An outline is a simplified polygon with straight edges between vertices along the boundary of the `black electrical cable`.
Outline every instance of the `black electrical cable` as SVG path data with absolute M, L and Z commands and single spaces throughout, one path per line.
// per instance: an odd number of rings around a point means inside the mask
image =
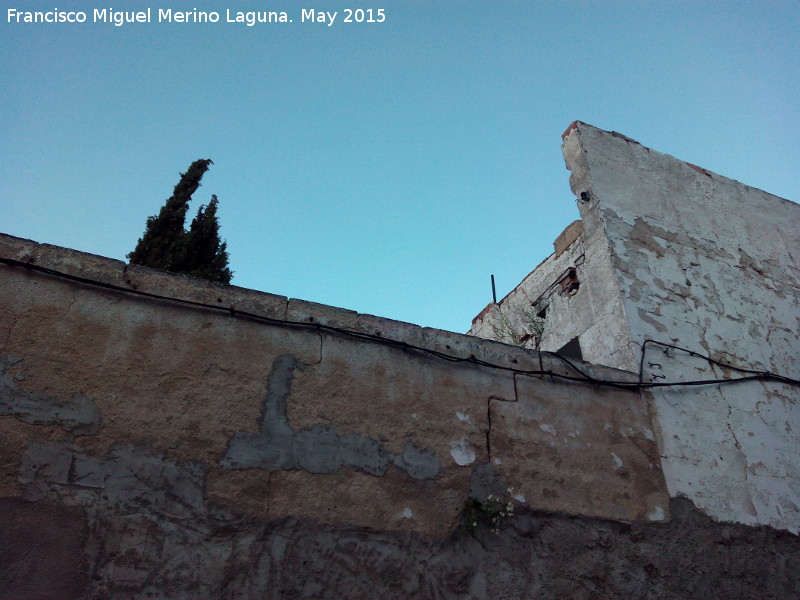
M 579 375 L 574 376 L 558 373 L 551 370 L 526 370 L 488 362 L 477 358 L 473 354 L 465 358 L 373 334 L 355 331 L 312 322 L 302 322 L 277 319 L 240 310 L 232 306 L 228 307 L 161 295 L 107 283 L 66 273 L 27 262 L 1 257 L 0 262 L 11 267 L 19 267 L 87 285 L 147 298 L 221 312 L 227 312 L 233 317 L 284 327 L 308 329 L 323 331 L 360 339 L 365 339 L 407 351 L 419 352 L 452 362 L 469 362 L 483 367 L 530 376 L 549 376 L 567 381 L 586 382 L 601 386 L 632 390 L 639 390 L 647 388 L 728 384 L 757 380 L 769 380 L 800 386 L 800 381 L 768 372 L 758 372 L 731 366 L 692 351 L 652 340 L 645 340 L 642 345 L 642 354 L 638 382 L 623 382 L 596 378 L 578 368 L 575 364 L 566 357 L 552 352 L 545 352 L 556 357 Z M 745 377 L 733 379 L 721 379 L 667 382 L 643 382 L 644 355 L 647 344 L 656 344 L 681 350 L 704 359 L 713 364 L 751 374 Z
M 720 367 L 726 369 L 747 374 L 747 376 L 734 379 L 716 380 L 710 380 L 716 383 L 721 383 L 727 381 L 734 381 L 734 382 L 764 379 L 772 380 L 794 385 L 800 385 L 800 380 L 793 379 L 766 371 L 761 371 L 748 369 L 725 363 L 689 349 L 684 348 L 676 345 L 649 339 L 645 339 L 641 345 L 641 355 L 639 375 L 639 381 L 642 383 L 644 361 L 647 345 L 655 345 L 670 349 L 677 350 L 701 359 L 709 363 Z M 683 385 L 700 385 L 706 383 L 702 381 L 697 382 L 687 382 Z M 653 383 L 650 387 L 658 387 L 664 385 L 663 383 Z

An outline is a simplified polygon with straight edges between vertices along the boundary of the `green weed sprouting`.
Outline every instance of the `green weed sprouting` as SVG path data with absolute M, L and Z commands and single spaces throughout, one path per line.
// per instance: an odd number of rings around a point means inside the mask
M 511 320 L 502 310 L 498 310 L 499 320 L 499 324 L 493 324 L 491 325 L 495 338 L 499 341 L 517 346 L 524 346 L 528 340 L 534 339 L 534 347 L 538 349 L 544 329 L 544 320 L 537 316 L 532 309 L 519 308 L 516 312 L 520 324 L 519 328 L 515 327 Z
M 514 509 L 512 502 L 503 503 L 501 499 L 491 493 L 485 501 L 481 502 L 470 497 L 465 504 L 465 525 L 468 532 L 472 534 L 481 526 L 486 526 L 490 528 L 494 534 L 498 534 L 500 524 L 503 519 L 513 516 Z

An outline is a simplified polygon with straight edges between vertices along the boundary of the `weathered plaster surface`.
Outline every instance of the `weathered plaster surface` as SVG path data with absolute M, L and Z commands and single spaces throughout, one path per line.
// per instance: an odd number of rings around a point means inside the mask
M 538 380 L 530 378 L 518 378 L 520 400 L 514 403 L 492 402 L 492 432 L 490 438 L 493 463 L 503 480 L 514 483 L 514 493 L 530 500 L 536 508 L 557 511 L 568 505 L 582 506 L 581 513 L 588 515 L 608 515 L 625 520 L 630 518 L 630 504 L 633 498 L 647 499 L 638 506 L 637 520 L 662 521 L 668 516 L 668 498 L 660 484 L 659 456 L 647 408 L 635 395 L 611 389 L 597 388 L 590 400 L 569 383 L 558 387 L 559 402 L 543 402 L 537 395 Z M 588 463 L 593 467 L 588 470 L 581 467 Z
M 651 465 L 647 400 L 630 391 L 604 395 L 593 386 L 476 365 L 476 359 L 507 368 L 572 372 L 554 357 L 498 343 L 154 271 L 2 235 L 0 256 L 125 288 L 120 291 L 80 283 L 19 266 L 0 266 L 0 322 L 7 326 L 0 345 L 0 469 L 0 493 L 16 506 L 42 506 L 42 511 L 67 510 L 76 531 L 84 531 L 81 581 L 88 581 L 84 598 L 262 597 L 279 579 L 280 547 L 345 543 L 351 532 L 385 569 L 383 544 L 401 546 L 408 562 L 414 547 L 437 548 L 422 540 L 443 540 L 459 529 L 465 505 L 496 493 L 522 510 L 542 509 L 630 521 L 662 521 L 670 518 L 663 474 Z M 485 577 L 469 557 L 424 581 L 402 583 L 409 597 L 487 597 Z M 127 293 L 127 289 L 222 307 L 222 311 Z M 582 365 L 600 377 L 628 376 L 604 367 Z M 324 585 L 311 583 L 301 596 L 322 597 Z M 614 427 L 598 431 L 588 421 L 601 417 Z M 325 543 L 309 535 L 314 526 L 328 532 Z M 359 597 L 360 586 L 351 578 L 347 597 Z M 235 315 L 237 310 L 268 317 L 270 322 Z M 366 579 L 371 558 L 353 570 Z M 562 450 L 540 426 L 554 427 Z M 304 539 L 283 540 L 284 532 L 300 532 Z M 432 356 L 433 351 L 447 354 L 453 361 Z M 625 463 L 616 467 L 612 453 Z
M 563 151 L 581 217 L 582 232 L 576 236 L 574 223 L 556 241 L 556 250 L 497 305 L 490 305 L 474 321 L 470 333 L 490 339 L 503 339 L 506 330 L 522 331 L 526 327 L 525 316 L 548 304 L 539 349 L 555 351 L 577 336 L 584 360 L 638 372 L 645 339 L 669 343 L 736 367 L 800 378 L 800 209 L 798 205 L 647 148 L 622 135 L 575 122 L 564 135 Z M 672 496 L 685 495 L 717 518 L 751 524 L 762 523 L 796 532 L 800 527 L 800 456 L 797 432 L 800 428 L 800 395 L 797 387 L 771 382 L 697 388 L 665 388 L 652 391 L 663 468 Z M 645 381 L 680 381 L 735 378 L 744 375 L 687 353 L 649 345 L 643 362 Z M 569 267 L 574 268 L 581 287 L 566 295 L 557 283 Z
M 602 244 L 602 237 L 593 232 L 593 237 L 588 238 L 582 226 L 579 231 L 572 223 L 556 241 L 556 251 L 539 265 L 513 290 L 497 304 L 491 304 L 474 319 L 469 334 L 484 338 L 499 340 L 545 351 L 556 352 L 574 338 L 578 338 L 584 361 L 629 370 L 636 361 L 628 341 L 630 336 L 624 316 L 623 300 L 617 285 L 608 247 Z M 512 339 L 512 335 L 530 331 L 530 320 L 545 312 L 541 339 L 531 338 L 523 341 Z M 570 269 L 574 269 L 579 286 L 575 289 L 564 288 L 560 283 Z
M 576 198 L 589 197 L 579 205 L 587 237 L 604 236 L 622 298 L 632 354 L 637 354 L 645 338 L 671 343 L 736 367 L 777 373 L 796 378 L 800 375 L 800 209 L 798 205 L 644 147 L 628 138 L 579 123 L 565 139 L 564 150 Z M 800 423 L 799 388 L 772 382 L 752 383 L 691 389 L 653 390 L 665 472 L 672 495 L 685 495 L 717 518 L 748 523 L 763 523 L 797 532 L 800 527 L 800 456 L 796 431 Z M 645 366 L 648 379 L 673 381 L 741 377 L 738 373 L 685 353 L 652 346 L 647 351 Z

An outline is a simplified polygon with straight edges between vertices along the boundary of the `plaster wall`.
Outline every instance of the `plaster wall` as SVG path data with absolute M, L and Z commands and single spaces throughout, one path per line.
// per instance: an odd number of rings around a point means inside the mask
M 797 379 L 800 375 L 800 206 L 648 148 L 621 135 L 578 123 L 565 135 L 564 154 L 588 239 L 595 235 L 608 248 L 630 333 L 628 341 L 634 371 L 645 339 L 669 343 L 739 368 L 777 373 Z M 661 434 L 662 459 L 671 495 L 686 495 L 716 518 L 747 523 L 763 523 L 797 532 L 800 525 L 800 392 L 796 386 L 763 381 L 733 385 L 662 389 L 653 391 L 655 412 Z M 644 363 L 646 380 L 663 381 L 734 378 L 746 375 L 676 349 L 648 345 Z
M 0 450 L 0 507 L 8 533 L 28 555 L 42 554 L 49 577 L 67 579 L 87 598 L 262 598 L 274 584 L 290 531 L 293 545 L 324 543 L 309 531 L 328 531 L 338 545 L 351 535 L 368 540 L 369 552 L 380 553 L 401 534 L 415 544 L 448 538 L 461 528 L 465 507 L 495 495 L 523 512 L 528 509 L 645 523 L 669 521 L 669 498 L 661 471 L 647 400 L 636 393 L 512 370 L 576 374 L 555 357 L 472 337 L 425 328 L 317 304 L 201 281 L 7 236 L 0 237 Z M 15 534 L 31 522 L 64 522 L 49 544 L 64 554 L 40 550 L 49 543 Z M 603 380 L 632 381 L 630 374 L 584 363 L 585 371 Z M 345 597 L 359 597 L 359 577 L 374 577 L 367 567 L 353 568 Z M 476 598 L 487 597 L 477 569 L 464 574 Z M 25 563 L 3 557 L 6 575 Z M 406 593 L 440 597 L 420 591 L 419 582 Z M 447 582 L 431 582 L 432 589 L 449 589 Z
M 505 299 L 486 308 L 474 321 L 470 334 L 501 340 L 505 323 L 518 332 L 527 325 L 519 316 L 536 310 L 544 297 L 551 297 L 539 349 L 556 352 L 568 339 L 578 336 L 583 359 L 637 373 L 642 364 L 644 380 L 654 382 L 728 379 L 751 375 L 722 365 L 798 378 L 800 371 L 800 209 L 798 205 L 650 149 L 622 135 L 576 122 L 565 132 L 563 150 L 581 217 L 582 233 L 564 250 L 562 236 L 555 252 L 522 281 Z M 715 518 L 751 524 L 762 523 L 796 532 L 800 526 L 800 394 L 797 387 L 769 380 L 737 384 L 660 388 L 652 391 L 663 465 L 671 495 L 688 497 Z M 572 295 L 562 293 L 557 284 L 565 268 L 574 267 L 581 287 Z M 688 352 L 661 345 L 643 345 L 646 339 L 685 348 Z
M 593 237 L 588 238 L 581 221 L 576 221 L 553 243 L 557 250 L 541 263 L 513 290 L 499 302 L 490 304 L 474 319 L 468 334 L 547 352 L 557 352 L 572 340 L 577 340 L 580 346 L 582 359 L 590 363 L 630 370 L 634 361 L 628 341 L 630 337 L 623 307 L 623 298 L 617 285 L 615 272 L 607 245 L 603 245 L 604 237 L 592 230 Z M 534 331 L 533 322 L 539 322 L 540 335 L 526 335 Z M 575 282 L 570 285 L 570 272 L 574 273 Z
M 582 302 L 587 293 L 572 296 L 561 292 L 558 280 L 567 274 L 570 268 L 582 269 L 585 256 L 582 237 L 577 235 L 562 253 L 550 255 L 505 297 L 497 303 L 490 303 L 473 321 L 468 334 L 488 339 L 494 339 L 523 347 L 547 349 L 548 345 L 555 350 L 570 340 L 581 327 L 577 321 L 562 320 L 562 327 L 554 327 L 554 319 L 559 320 L 562 313 L 569 313 L 569 304 Z M 543 328 L 538 340 L 535 336 L 525 337 L 533 331 L 532 322 L 540 319 L 542 311 L 548 312 L 548 318 L 541 319 Z

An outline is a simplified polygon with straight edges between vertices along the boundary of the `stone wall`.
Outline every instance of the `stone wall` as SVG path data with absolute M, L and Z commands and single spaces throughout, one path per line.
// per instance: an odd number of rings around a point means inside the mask
M 0 342 L 0 496 L 9 534 L 21 546 L 19 557 L 0 561 L 21 568 L 18 558 L 43 553 L 48 580 L 68 577 L 88 597 L 257 597 L 272 581 L 269 574 L 282 531 L 349 531 L 357 537 L 381 531 L 382 539 L 445 540 L 460 530 L 492 527 L 492 517 L 502 516 L 489 495 L 519 512 L 531 509 L 644 523 L 669 521 L 669 499 L 661 470 L 647 400 L 634 390 L 588 384 L 580 373 L 557 358 L 480 339 L 166 273 L 3 235 L 0 239 Z M 593 378 L 632 383 L 631 374 L 581 363 L 580 370 Z M 43 524 L 29 540 L 22 533 L 30 521 Z M 58 548 L 65 558 L 53 558 L 46 547 Z

